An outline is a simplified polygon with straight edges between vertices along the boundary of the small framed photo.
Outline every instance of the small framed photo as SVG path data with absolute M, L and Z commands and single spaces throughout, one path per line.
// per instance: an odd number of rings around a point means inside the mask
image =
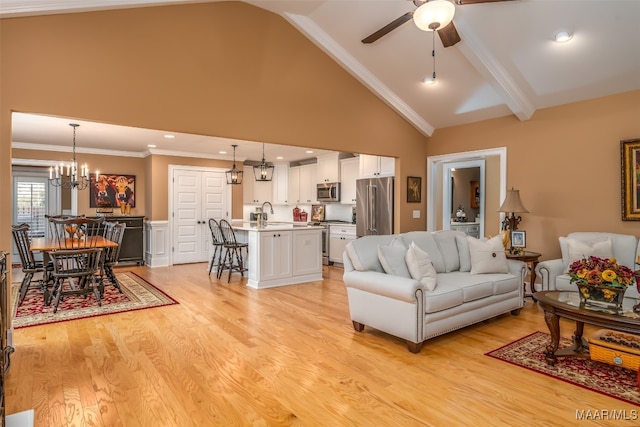
M 412 203 L 421 202 L 421 177 L 417 177 L 407 176 L 407 202 Z
M 512 231 L 511 234 L 511 246 L 515 248 L 525 248 L 526 246 L 526 232 L 524 231 Z

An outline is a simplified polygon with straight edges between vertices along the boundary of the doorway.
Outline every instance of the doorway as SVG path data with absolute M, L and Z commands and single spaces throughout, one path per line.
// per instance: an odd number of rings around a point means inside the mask
M 450 183 L 445 181 L 443 171 L 446 164 L 470 162 L 480 160 L 485 160 L 485 181 L 484 188 L 480 188 L 480 192 L 484 195 L 484 214 L 480 221 L 484 235 L 495 235 L 499 233 L 501 224 L 504 214 L 496 212 L 506 194 L 506 160 L 507 151 L 505 146 L 499 148 L 456 153 L 427 157 L 427 179 L 430 183 L 427 187 L 427 229 L 431 231 L 442 229 L 443 225 L 443 206 L 446 193 L 449 204 L 451 200 Z
M 208 225 L 208 218 L 223 219 L 229 219 L 230 203 L 230 190 L 226 184 L 225 171 L 217 168 L 193 168 L 182 166 L 169 166 L 170 186 L 171 191 L 170 222 L 172 241 L 172 264 L 194 263 L 209 261 L 209 248 L 211 244 L 211 235 Z

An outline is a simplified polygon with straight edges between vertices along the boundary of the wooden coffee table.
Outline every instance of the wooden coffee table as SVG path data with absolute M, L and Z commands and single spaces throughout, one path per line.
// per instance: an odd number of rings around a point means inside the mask
M 587 308 L 581 305 L 580 297 L 578 292 L 562 291 L 544 291 L 533 294 L 535 299 L 545 312 L 545 321 L 551 334 L 551 341 L 544 351 L 547 364 L 554 365 L 558 357 L 578 357 L 589 358 L 588 344 L 583 337 L 584 324 L 586 323 L 604 328 L 636 334 L 640 334 L 640 313 L 635 313 L 632 308 L 640 301 L 634 298 L 624 298 L 623 309 L 619 314 L 614 314 L 605 309 Z M 560 317 L 577 322 L 573 337 L 573 347 L 558 350 L 560 335 L 560 325 L 559 321 Z

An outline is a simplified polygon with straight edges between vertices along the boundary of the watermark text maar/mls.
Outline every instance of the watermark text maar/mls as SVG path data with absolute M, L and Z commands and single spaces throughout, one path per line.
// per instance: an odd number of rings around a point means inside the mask
M 600 409 L 589 409 L 585 410 L 576 410 L 576 420 L 585 420 L 594 421 L 598 420 L 603 421 L 629 421 L 638 420 L 639 416 L 639 411 L 634 409 L 630 410 Z

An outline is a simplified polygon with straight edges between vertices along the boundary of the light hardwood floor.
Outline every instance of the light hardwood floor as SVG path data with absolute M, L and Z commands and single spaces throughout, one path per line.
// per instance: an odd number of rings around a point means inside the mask
M 419 354 L 411 354 L 403 341 L 367 327 L 362 334 L 352 330 L 341 268 L 325 267 L 324 281 L 262 290 L 246 288 L 244 279 L 234 276 L 230 284 L 207 275 L 204 263 L 163 268 L 128 267 L 179 301 L 176 305 L 15 330 L 14 335 L 16 349 L 6 381 L 7 414 L 35 408 L 36 426 L 219 426 L 237 425 L 374 426 L 416 425 L 431 426 L 500 426 L 639 425 L 639 420 L 585 422 L 576 420 L 576 410 L 626 410 L 629 415 L 640 408 L 491 358 L 483 354 L 537 330 L 547 331 L 541 309 L 528 298 L 520 316 L 505 315 L 428 341 Z M 562 336 L 572 336 L 572 324 L 562 323 Z

